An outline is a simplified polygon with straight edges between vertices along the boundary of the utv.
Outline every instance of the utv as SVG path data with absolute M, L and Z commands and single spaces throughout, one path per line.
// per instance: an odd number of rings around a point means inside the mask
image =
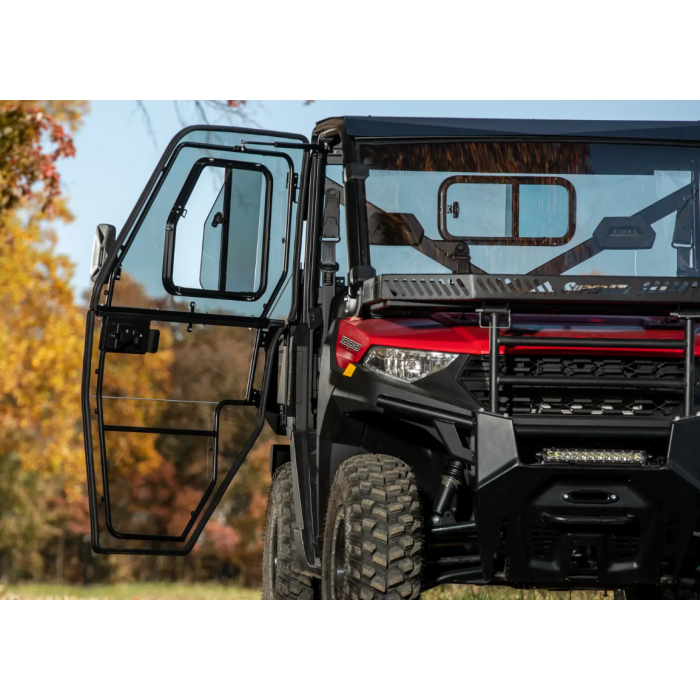
M 700 585 L 700 424 L 695 333 L 700 311 L 700 123 L 473 120 L 343 117 L 319 122 L 309 141 L 302 135 L 213 126 L 187 127 L 171 141 L 118 238 L 113 226 L 99 226 L 93 254 L 93 290 L 88 313 L 82 395 L 93 551 L 100 553 L 182 555 L 215 540 L 231 507 L 222 497 L 263 430 L 269 438 L 272 480 L 264 538 L 263 586 L 264 598 L 414 599 L 433 586 L 456 583 L 564 590 L 613 590 L 622 598 L 696 598 Z

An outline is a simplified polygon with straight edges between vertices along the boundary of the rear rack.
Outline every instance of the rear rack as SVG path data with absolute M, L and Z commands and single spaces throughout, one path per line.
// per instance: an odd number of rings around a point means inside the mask
M 695 344 L 695 330 L 696 320 L 700 315 L 696 312 L 677 312 L 672 314 L 685 321 L 684 339 L 592 339 L 564 337 L 525 338 L 501 335 L 501 317 L 509 317 L 509 308 L 505 307 L 483 307 L 478 310 L 483 320 L 488 318 L 489 338 L 489 405 L 491 413 L 499 413 L 499 387 L 508 385 L 512 386 L 523 385 L 539 387 L 568 386 L 590 386 L 591 380 L 564 376 L 558 377 L 519 377 L 503 375 L 500 370 L 500 347 L 576 348 L 585 349 L 634 349 L 683 350 L 684 379 L 643 379 L 631 378 L 597 379 L 595 385 L 602 388 L 613 387 L 646 389 L 653 388 L 674 388 L 683 390 L 684 396 L 682 415 L 686 418 L 694 413 Z

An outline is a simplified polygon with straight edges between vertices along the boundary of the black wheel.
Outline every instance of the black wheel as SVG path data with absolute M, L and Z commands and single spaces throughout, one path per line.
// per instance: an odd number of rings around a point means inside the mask
M 291 464 L 287 463 L 279 467 L 274 474 L 268 499 L 263 548 L 263 600 L 280 599 L 314 599 L 315 586 L 313 579 L 301 571 L 294 549 L 293 538 L 294 508 L 292 489 Z
M 420 596 L 422 563 L 423 527 L 419 495 L 414 476 L 409 466 L 402 461 L 386 455 L 361 455 L 344 461 L 335 476 L 329 498 L 325 525 L 322 564 L 322 594 L 324 599 L 415 599 Z
M 614 595 L 614 600 L 696 600 L 700 599 L 699 593 L 690 589 L 680 588 L 663 588 L 651 586 L 637 586 L 637 587 L 615 590 Z

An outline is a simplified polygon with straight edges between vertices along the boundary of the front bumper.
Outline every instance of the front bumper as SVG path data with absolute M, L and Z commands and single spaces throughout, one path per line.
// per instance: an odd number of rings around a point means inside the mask
M 627 417 L 623 419 L 532 416 L 505 417 L 466 406 L 461 393 L 458 400 L 447 401 L 452 378 L 449 367 L 440 379 L 446 390 L 442 392 L 427 380 L 407 387 L 359 367 L 350 381 L 340 383 L 334 395 L 339 415 L 389 414 L 412 426 L 421 426 L 442 442 L 446 456 L 457 458 L 469 465 L 469 483 L 483 573 L 477 582 L 529 587 L 612 589 L 638 585 L 655 585 L 699 579 L 697 567 L 700 563 L 700 418 L 693 417 L 670 421 Z M 662 465 L 638 467 L 619 464 L 574 465 L 534 463 L 532 444 L 553 448 L 574 440 L 577 447 L 609 447 L 642 449 L 652 437 L 665 455 Z M 434 456 L 422 488 L 437 486 L 443 463 Z M 417 457 L 412 453 L 404 458 L 413 465 Z M 406 436 L 416 432 L 408 426 Z M 615 499 L 600 500 L 611 494 Z
M 527 586 L 613 588 L 644 584 L 655 585 L 696 578 L 700 523 L 700 418 L 688 418 L 673 422 L 667 458 L 662 467 L 612 465 L 525 464 L 519 459 L 514 422 L 508 418 L 482 412 L 476 416 L 476 467 L 473 488 L 475 513 L 484 580 Z

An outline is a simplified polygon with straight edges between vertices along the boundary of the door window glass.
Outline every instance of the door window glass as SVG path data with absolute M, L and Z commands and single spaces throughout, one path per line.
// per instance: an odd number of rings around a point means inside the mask
M 290 285 L 286 285 L 285 300 L 280 298 L 284 286 L 283 273 L 287 267 L 286 280 L 290 277 L 294 246 L 297 203 L 292 202 L 289 234 L 287 234 L 289 161 L 280 155 L 285 154 L 292 162 L 295 174 L 300 176 L 303 152 L 298 149 L 283 149 L 256 145 L 254 149 L 268 151 L 270 155 L 230 151 L 247 139 L 268 142 L 293 139 L 279 135 L 249 134 L 235 131 L 195 130 L 181 135 L 178 146 L 186 143 L 194 145 L 180 148 L 172 161 L 165 178 L 163 173 L 154 191 L 141 209 L 130 231 L 128 246 L 121 264 L 120 280 L 116 281 L 111 304 L 120 307 L 189 311 L 191 302 L 196 303 L 196 311 L 239 316 L 263 316 L 273 296 L 277 298 L 271 318 L 285 318 L 290 308 L 291 292 Z M 193 167 L 202 157 L 264 166 L 271 174 L 270 234 L 267 272 L 268 282 L 264 293 L 256 300 L 215 298 L 190 295 L 186 292 L 172 294 L 164 287 L 163 276 L 166 227 L 174 205 Z M 205 235 L 207 221 L 218 199 L 226 177 L 220 174 L 218 182 L 202 181 L 203 193 L 210 186 L 210 193 L 204 199 L 197 216 L 192 215 L 184 248 L 175 247 L 176 260 L 172 263 L 174 279 L 191 282 L 191 288 L 204 289 L 210 283 L 216 261 L 217 237 Z M 252 267 L 253 256 L 257 262 L 262 253 L 260 248 L 241 246 L 240 239 L 231 248 L 230 256 L 236 270 L 245 276 L 239 279 L 255 284 L 260 281 L 261 269 Z M 256 184 L 250 178 L 246 184 L 246 201 L 250 201 Z M 122 284 L 127 278 L 140 289 L 138 303 L 131 291 L 135 286 Z M 189 209 L 185 217 L 178 220 L 177 231 L 191 216 Z M 211 259 L 203 264 L 204 255 L 212 255 Z M 242 288 L 244 282 L 231 284 Z M 220 225 L 212 232 L 220 234 Z
M 176 294 L 188 293 L 200 296 L 204 293 L 232 298 L 237 294 L 251 298 L 264 294 L 267 281 L 267 266 L 269 247 L 269 209 L 268 194 L 272 181 L 266 168 L 258 163 L 253 168 L 232 162 L 227 165 L 207 165 L 192 172 L 190 179 L 185 185 L 171 217 L 168 235 L 172 238 L 173 258 L 171 283 Z

